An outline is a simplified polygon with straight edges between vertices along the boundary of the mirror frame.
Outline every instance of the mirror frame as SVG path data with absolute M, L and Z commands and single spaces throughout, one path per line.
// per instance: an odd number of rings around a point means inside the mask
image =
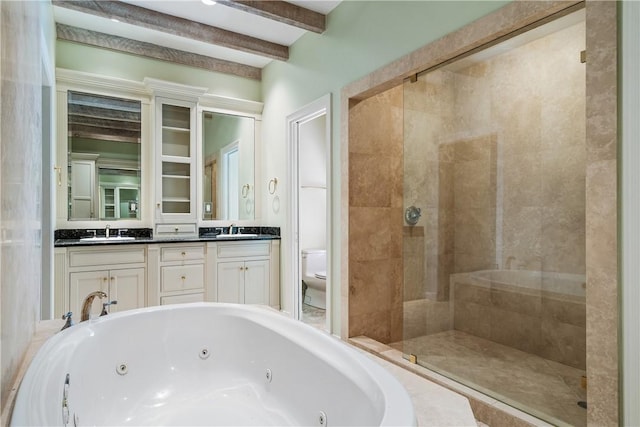
M 152 107 L 152 97 L 144 83 L 61 69 L 56 69 L 56 139 L 55 143 L 56 157 L 53 173 L 56 190 L 56 214 L 55 229 L 83 229 L 104 228 L 107 224 L 121 228 L 153 228 L 153 211 L 152 207 L 154 190 L 152 179 L 153 173 Z M 98 218 L 91 220 L 69 220 L 68 215 L 68 196 L 67 192 L 68 178 L 68 91 L 112 97 L 116 97 L 141 102 L 141 151 L 140 166 L 141 174 L 140 197 L 140 219 L 102 220 Z
M 166 87 L 166 91 L 178 97 L 184 96 L 184 90 L 192 87 L 175 83 L 146 78 L 142 82 L 95 74 L 56 68 L 56 139 L 55 143 L 56 157 L 53 171 L 56 188 L 55 229 L 94 229 L 116 224 L 120 228 L 154 228 L 156 224 L 155 217 L 155 163 L 153 102 L 157 87 Z M 67 94 L 69 90 L 107 96 L 118 97 L 141 101 L 141 143 L 141 211 L 139 220 L 101 221 L 67 220 L 67 172 L 68 168 L 67 117 Z M 259 224 L 263 195 L 266 182 L 262 184 L 261 144 L 263 102 L 246 100 L 199 92 L 197 97 L 196 113 L 198 118 L 196 122 L 196 226 L 204 227 L 229 226 L 229 220 L 203 220 L 202 185 L 203 170 L 202 147 L 202 112 L 207 111 L 255 118 L 254 163 L 254 189 L 255 193 L 254 220 L 234 220 L 234 224 L 249 226 Z
M 196 151 L 197 155 L 196 162 L 197 188 L 197 206 L 196 211 L 199 227 L 214 227 L 227 226 L 231 223 L 238 225 L 253 225 L 260 219 L 260 212 L 262 192 L 262 188 L 260 180 L 261 174 L 260 162 L 261 154 L 260 148 L 262 116 L 261 117 L 262 103 L 242 100 L 231 100 L 233 105 L 220 105 L 221 97 L 210 96 L 208 100 L 201 100 L 197 108 L 196 130 L 197 134 Z M 253 171 L 254 214 L 252 219 L 204 219 L 204 166 L 203 116 L 204 112 L 217 113 L 242 117 L 254 118 L 254 151 L 253 156 L 254 160 Z

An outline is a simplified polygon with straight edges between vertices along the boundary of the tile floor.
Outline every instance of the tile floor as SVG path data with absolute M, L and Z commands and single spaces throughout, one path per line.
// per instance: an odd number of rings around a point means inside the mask
M 586 391 L 580 387 L 581 378 L 585 371 L 571 367 L 459 331 L 447 331 L 431 335 L 418 337 L 389 345 L 404 352 L 417 355 L 420 364 L 498 399 L 542 419 L 557 425 L 567 424 L 577 426 L 586 425 L 586 410 L 578 406 L 577 401 L 586 400 Z
M 301 320 L 305 323 L 320 329 L 326 329 L 326 319 L 325 310 L 314 307 L 303 303 L 302 308 L 302 315 Z

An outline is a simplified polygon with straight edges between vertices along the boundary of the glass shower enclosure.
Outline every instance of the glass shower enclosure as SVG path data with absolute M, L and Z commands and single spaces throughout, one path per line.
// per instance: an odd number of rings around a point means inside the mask
M 584 9 L 435 70 L 425 72 L 404 83 L 404 204 L 406 208 L 403 236 L 404 315 L 403 340 L 392 345 L 420 364 L 556 425 L 586 425 L 586 392 L 584 385 L 586 349 L 585 308 L 585 66 L 580 57 L 585 48 Z

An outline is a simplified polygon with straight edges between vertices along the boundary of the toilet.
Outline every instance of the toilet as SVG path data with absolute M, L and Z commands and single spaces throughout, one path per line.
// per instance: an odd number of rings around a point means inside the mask
M 302 249 L 302 254 L 301 271 L 302 275 L 303 291 L 306 284 L 306 291 L 303 292 L 304 298 L 304 303 L 311 306 L 322 309 L 326 309 L 326 249 Z

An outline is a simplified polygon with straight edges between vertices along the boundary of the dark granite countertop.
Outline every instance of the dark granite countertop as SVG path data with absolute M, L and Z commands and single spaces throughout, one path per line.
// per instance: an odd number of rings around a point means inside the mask
M 112 238 L 106 239 L 104 235 L 104 230 L 98 230 L 97 239 L 93 240 L 82 240 L 92 234 L 87 230 L 56 230 L 54 243 L 54 247 L 73 247 L 115 245 L 148 244 L 162 244 L 169 243 L 173 244 L 216 241 L 217 242 L 269 240 L 277 240 L 281 239 L 279 227 L 242 227 L 239 234 L 229 235 L 228 228 L 220 227 L 218 228 L 199 228 L 199 236 L 187 236 L 183 237 L 169 236 L 153 237 L 151 229 L 143 229 L 127 230 L 123 235 L 134 238 L 133 240 L 116 238 L 119 229 L 111 229 Z

